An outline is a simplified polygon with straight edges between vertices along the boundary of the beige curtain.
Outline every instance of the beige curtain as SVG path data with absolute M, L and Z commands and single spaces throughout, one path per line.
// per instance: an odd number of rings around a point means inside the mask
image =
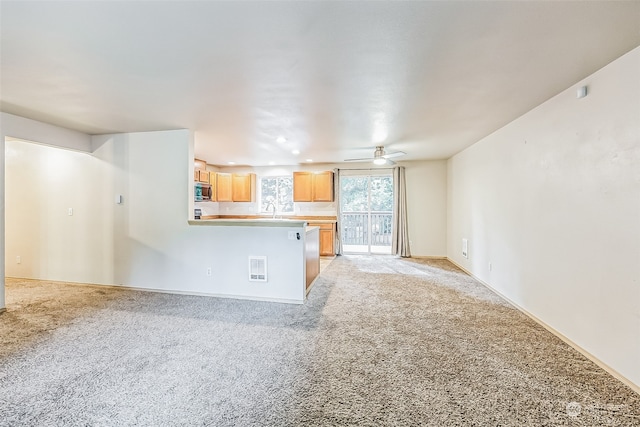
M 334 202 L 336 206 L 337 218 L 337 224 L 335 236 L 334 247 L 336 255 L 342 255 L 342 246 L 341 235 L 342 225 L 341 216 L 340 193 L 340 169 L 335 168 L 334 171 Z
M 405 167 L 400 166 L 393 168 L 393 184 L 394 196 L 393 217 L 392 240 L 392 254 L 403 257 L 411 257 L 410 251 L 407 219 L 406 192 Z

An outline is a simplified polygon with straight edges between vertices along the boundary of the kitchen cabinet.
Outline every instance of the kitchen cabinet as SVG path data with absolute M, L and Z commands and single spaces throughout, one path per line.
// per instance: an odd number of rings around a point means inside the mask
M 334 200 L 333 193 L 333 171 L 327 171 L 323 172 L 293 172 L 293 196 L 294 202 L 331 202 Z
M 216 200 L 219 202 L 229 202 L 233 201 L 232 186 L 232 174 L 228 173 L 216 173 Z
M 217 201 L 217 173 L 213 172 L 209 172 L 209 183 L 211 187 L 211 201 Z
M 194 172 L 194 181 L 197 182 L 209 184 L 210 178 L 210 172 L 202 169 L 195 169 Z
M 311 202 L 313 199 L 312 193 L 312 189 L 313 177 L 311 172 L 293 172 L 293 198 L 294 202 Z
M 206 161 L 199 159 L 194 159 L 194 166 L 196 170 L 206 170 L 206 165 L 207 165 Z
M 205 170 L 199 170 L 199 176 L 198 180 L 199 182 L 209 184 L 210 178 L 210 172 Z
M 209 181 L 214 189 L 212 199 L 221 202 L 251 202 L 255 201 L 256 182 L 256 176 L 252 173 L 245 174 L 227 173 L 211 173 Z
M 232 176 L 232 200 L 235 202 L 253 202 L 255 198 L 256 177 L 254 173 L 242 174 L 234 174 Z
M 317 172 L 313 174 L 313 183 L 312 187 L 313 193 L 313 201 L 318 202 L 332 202 L 334 199 L 334 190 L 333 171 L 326 171 L 324 172 Z
M 319 250 L 320 256 L 334 256 L 335 254 L 334 246 L 335 236 L 335 223 L 317 223 L 309 222 L 308 225 L 311 226 L 316 226 L 320 228 L 319 233 L 319 244 L 320 248 Z

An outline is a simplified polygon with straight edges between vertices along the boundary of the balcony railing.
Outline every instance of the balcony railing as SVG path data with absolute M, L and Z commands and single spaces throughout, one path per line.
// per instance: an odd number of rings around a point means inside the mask
M 392 226 L 392 212 L 371 212 L 369 222 L 369 214 L 366 212 L 343 212 L 341 217 L 342 225 L 342 241 L 344 245 L 373 246 L 391 246 Z

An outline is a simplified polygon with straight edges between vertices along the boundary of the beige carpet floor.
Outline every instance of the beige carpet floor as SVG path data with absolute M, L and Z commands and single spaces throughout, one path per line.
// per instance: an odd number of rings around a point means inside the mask
M 294 305 L 132 291 L 122 289 L 14 279 L 7 279 L 7 311 L 0 316 L 0 426 L 332 426 L 337 425 L 396 426 L 640 426 L 640 397 L 614 378 L 446 261 L 407 260 L 386 256 L 343 256 L 326 265 L 304 305 Z

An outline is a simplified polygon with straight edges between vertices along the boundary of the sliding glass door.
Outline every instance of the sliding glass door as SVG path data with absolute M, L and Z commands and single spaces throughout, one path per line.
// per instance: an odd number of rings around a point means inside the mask
M 391 248 L 393 189 L 392 175 L 361 175 L 359 176 L 343 176 L 340 181 L 341 233 L 343 253 L 370 253 L 391 254 Z

